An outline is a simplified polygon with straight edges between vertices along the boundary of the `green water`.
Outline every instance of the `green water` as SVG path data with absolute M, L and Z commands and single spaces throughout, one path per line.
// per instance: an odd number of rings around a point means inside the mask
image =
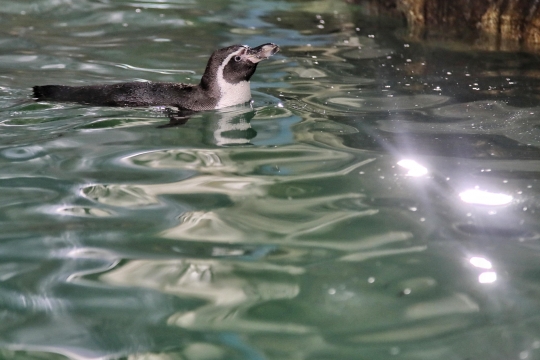
M 401 39 L 399 25 L 368 16 L 363 8 L 336 1 L 160 1 L 50 0 L 33 2 L 4 0 L 0 15 L 0 359 L 113 359 L 148 360 L 279 359 L 540 359 L 540 192 L 540 78 L 538 57 L 530 54 L 481 53 L 465 49 L 451 50 L 438 44 L 413 44 Z M 48 84 L 92 84 L 136 80 L 197 82 L 213 49 L 237 43 L 254 46 L 268 42 L 280 44 L 281 52 L 260 65 L 252 80 L 253 104 L 193 115 L 183 126 L 159 128 L 169 122 L 163 109 L 129 109 L 32 102 L 30 86 Z

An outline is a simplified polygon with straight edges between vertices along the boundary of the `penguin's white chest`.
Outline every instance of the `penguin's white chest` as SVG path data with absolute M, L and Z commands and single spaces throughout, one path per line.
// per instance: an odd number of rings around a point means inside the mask
M 218 79 L 218 83 L 221 95 L 219 100 L 214 109 L 218 109 L 226 107 L 237 105 L 245 103 L 251 100 L 251 96 L 250 85 L 249 81 L 242 81 L 233 85 L 222 78 Z

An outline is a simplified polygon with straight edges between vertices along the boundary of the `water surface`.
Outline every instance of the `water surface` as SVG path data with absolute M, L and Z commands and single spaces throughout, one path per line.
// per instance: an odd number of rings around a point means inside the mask
M 399 38 L 400 25 L 371 17 L 360 7 L 336 1 L 47 1 L 31 3 L 6 0 L 0 12 L 0 240 L 0 358 L 13 359 L 540 359 L 539 219 L 540 113 L 538 58 L 533 54 L 481 53 L 466 49 L 452 50 L 440 44 L 413 44 Z M 33 102 L 29 98 L 31 85 L 109 83 L 134 80 L 197 82 L 213 49 L 237 43 L 254 46 L 267 42 L 279 43 L 282 52 L 261 64 L 252 80 L 254 104 L 195 114 L 184 125 L 162 128 L 169 120 L 163 108 L 130 109 Z

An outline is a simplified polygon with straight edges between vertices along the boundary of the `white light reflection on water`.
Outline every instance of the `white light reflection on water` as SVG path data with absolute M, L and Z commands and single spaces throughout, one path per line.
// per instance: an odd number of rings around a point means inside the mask
M 484 258 L 480 257 L 471 257 L 469 260 L 469 261 L 473 266 L 484 269 L 491 269 L 492 267 L 492 263 L 488 260 Z
M 489 270 L 493 267 L 491 262 L 485 258 L 481 257 L 471 257 L 469 260 L 470 264 L 478 268 Z M 478 277 L 479 283 L 486 284 L 495 282 L 497 279 L 497 273 L 494 271 L 486 271 L 481 273 Z
M 496 272 L 490 271 L 486 272 L 484 272 L 479 275 L 478 280 L 479 282 L 484 284 L 488 283 L 492 283 L 496 281 L 497 280 L 497 276 Z
M 428 169 L 425 167 L 421 165 L 414 160 L 410 159 L 402 159 L 404 160 L 400 160 L 397 164 L 402 167 L 408 170 L 407 175 L 407 176 L 418 177 L 426 175 L 428 173 Z
M 499 193 L 493 193 L 477 189 L 471 189 L 461 192 L 459 195 L 462 201 L 471 204 L 486 205 L 497 206 L 506 205 L 510 203 L 514 198 L 510 195 Z

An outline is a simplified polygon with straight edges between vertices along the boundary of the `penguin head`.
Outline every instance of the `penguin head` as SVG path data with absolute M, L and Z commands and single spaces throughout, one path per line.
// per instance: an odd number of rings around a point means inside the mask
M 235 85 L 244 82 L 248 82 L 254 73 L 259 62 L 275 54 L 280 49 L 276 44 L 268 43 L 252 48 L 245 45 L 234 45 L 214 51 L 209 60 L 204 74 L 201 80 L 201 87 L 208 89 L 225 84 L 230 85 Z

